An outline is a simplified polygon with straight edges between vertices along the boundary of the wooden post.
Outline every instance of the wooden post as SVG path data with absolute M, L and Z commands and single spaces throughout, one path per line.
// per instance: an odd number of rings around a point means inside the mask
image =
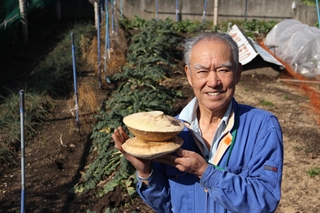
M 215 0 L 214 3 L 214 15 L 213 19 L 214 17 L 213 22 L 213 26 L 217 26 L 218 11 L 218 0 Z
M 27 13 L 26 0 L 19 0 L 19 4 L 21 17 L 22 31 L 23 36 L 23 40 L 24 44 L 28 44 L 29 43 L 28 32 L 28 26 Z
M 61 7 L 60 0 L 57 0 L 55 6 L 56 4 L 56 16 L 58 21 L 62 20 L 61 19 Z
M 96 0 L 94 3 L 94 7 L 95 21 L 95 26 L 97 30 L 98 28 L 99 23 L 100 25 L 99 20 L 99 8 L 98 3 Z

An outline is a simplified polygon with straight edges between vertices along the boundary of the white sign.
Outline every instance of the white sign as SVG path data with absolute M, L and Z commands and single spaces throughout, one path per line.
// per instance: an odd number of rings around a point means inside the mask
M 229 31 L 229 35 L 233 38 L 238 45 L 239 49 L 239 61 L 240 61 L 242 65 L 244 65 L 248 63 L 254 59 L 258 54 L 266 61 L 283 67 L 285 66 L 274 57 L 274 56 L 264 49 L 252 39 L 245 36 L 242 32 L 238 27 L 237 25 L 233 25 L 231 30 Z M 249 40 L 249 38 L 251 42 L 250 44 Z
M 238 45 L 239 49 L 239 60 L 242 65 L 244 65 L 248 63 L 254 59 L 258 54 L 252 46 L 249 41 L 246 37 L 241 31 L 238 27 L 237 25 L 233 25 L 231 31 L 230 29 L 229 34 L 234 40 Z

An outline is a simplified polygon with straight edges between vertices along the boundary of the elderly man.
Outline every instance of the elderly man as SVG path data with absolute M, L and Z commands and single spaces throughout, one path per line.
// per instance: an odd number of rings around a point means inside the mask
M 177 152 L 157 158 L 152 161 L 137 158 L 124 152 L 122 145 L 129 135 L 120 127 L 114 131 L 113 138 L 116 143 L 116 147 L 121 151 L 137 170 L 137 191 L 143 200 L 158 213 L 179 212 L 183 213 L 230 212 L 252 213 L 265 212 L 275 212 L 280 199 L 283 161 L 283 145 L 281 128 L 276 117 L 269 112 L 246 105 L 238 104 L 234 98 L 235 88 L 240 79 L 242 67 L 238 59 L 238 46 L 228 34 L 220 33 L 205 33 L 186 41 L 185 46 L 185 71 L 189 83 L 193 89 L 195 96 L 181 112 L 177 117 L 186 124 L 184 129 L 179 135 L 184 141 L 183 146 Z

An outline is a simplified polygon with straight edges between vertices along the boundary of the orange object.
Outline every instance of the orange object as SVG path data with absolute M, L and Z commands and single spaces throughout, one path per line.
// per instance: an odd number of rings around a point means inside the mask
M 229 136 L 229 135 L 224 139 L 224 143 L 227 145 L 231 145 L 229 144 L 233 141 L 232 140 Z
M 317 120 L 318 125 L 320 125 L 320 94 L 316 91 L 307 85 L 306 82 L 301 81 L 303 82 L 300 83 L 301 90 L 302 89 L 310 99 L 311 105 L 312 103 L 311 109 L 316 115 L 318 117 Z M 285 69 L 289 75 L 293 76 L 292 77 L 300 80 L 307 80 L 305 77 L 298 73 L 294 72 L 288 64 L 284 61 L 273 54 L 263 43 L 264 42 L 259 42 L 259 44 L 260 46 L 271 54 L 279 61 L 285 66 Z M 290 83 L 286 82 L 287 85 Z

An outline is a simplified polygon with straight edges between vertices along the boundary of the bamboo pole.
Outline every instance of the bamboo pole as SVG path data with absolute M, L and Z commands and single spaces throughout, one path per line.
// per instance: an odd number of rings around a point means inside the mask
M 94 3 L 94 7 L 95 21 L 95 25 L 96 29 L 98 29 L 99 21 L 99 7 L 98 2 L 95 1 Z
M 217 26 L 218 12 L 218 0 L 215 0 L 214 3 L 214 13 L 213 22 L 213 26 Z
M 60 0 L 57 0 L 55 5 L 56 7 L 56 16 L 58 21 L 62 20 L 61 19 L 61 7 Z
M 309 80 L 305 80 L 291 79 L 277 79 L 280 81 L 286 82 L 290 82 L 305 83 L 309 83 L 320 84 L 320 81 Z
M 23 40 L 24 44 L 28 44 L 29 43 L 28 32 L 28 24 L 27 13 L 26 0 L 19 0 L 19 4 L 21 17 L 22 28 Z

